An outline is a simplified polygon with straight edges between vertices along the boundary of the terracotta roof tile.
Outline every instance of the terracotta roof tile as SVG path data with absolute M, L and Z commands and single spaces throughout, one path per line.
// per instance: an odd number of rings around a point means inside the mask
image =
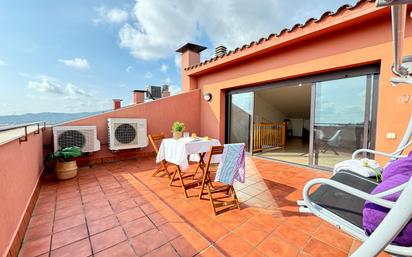
M 223 58 L 230 55 L 244 50 L 260 44 L 265 41 L 269 41 L 275 37 L 281 37 L 286 33 L 290 33 L 298 29 L 303 28 L 308 26 L 312 23 L 318 23 L 322 21 L 326 18 L 331 16 L 335 16 L 341 13 L 346 10 L 351 10 L 356 8 L 365 2 L 375 2 L 375 0 L 358 0 L 355 5 L 351 5 L 347 4 L 340 6 L 335 12 L 329 11 L 322 14 L 319 19 L 314 18 L 312 17 L 308 19 L 302 24 L 297 24 L 293 25 L 290 29 L 286 28 L 282 29 L 278 34 L 273 33 L 267 36 L 266 38 L 262 37 L 257 41 L 253 41 L 248 44 L 245 44 L 239 48 L 239 46 L 233 50 L 228 51 L 226 54 L 219 57 L 213 57 L 208 60 L 205 60 L 199 64 L 193 65 L 183 69 L 186 70 L 190 70 Z

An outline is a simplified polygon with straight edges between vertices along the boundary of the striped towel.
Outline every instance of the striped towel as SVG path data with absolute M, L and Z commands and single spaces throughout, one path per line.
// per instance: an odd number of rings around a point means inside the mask
M 222 156 L 222 160 L 219 164 L 215 179 L 216 182 L 221 182 L 226 184 L 233 185 L 235 179 L 243 184 L 245 180 L 245 143 L 239 143 L 237 144 L 225 144 Z

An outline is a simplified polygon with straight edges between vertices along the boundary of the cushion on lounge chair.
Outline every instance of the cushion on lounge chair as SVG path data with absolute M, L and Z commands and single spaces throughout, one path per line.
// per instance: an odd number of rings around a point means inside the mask
M 409 181 L 412 175 L 412 153 L 406 158 L 397 160 L 387 166 L 384 171 L 383 176 L 383 181 L 371 193 L 375 194 L 383 192 L 405 183 Z M 363 213 L 363 224 L 366 234 L 370 235 L 378 227 L 389 211 L 389 209 L 375 204 L 368 201 L 366 201 Z M 392 242 L 395 244 L 405 246 L 412 246 L 412 223 L 411 220 Z M 402 192 L 398 192 L 385 197 L 384 199 L 396 202 Z
M 327 185 L 321 185 L 317 190 L 310 195 L 310 199 L 315 203 L 356 226 L 363 229 L 362 217 L 362 213 L 365 201 L 362 199 Z M 349 171 L 341 171 L 335 175 L 330 179 L 342 183 L 367 193 L 371 193 L 378 184 L 375 178 L 366 178 Z

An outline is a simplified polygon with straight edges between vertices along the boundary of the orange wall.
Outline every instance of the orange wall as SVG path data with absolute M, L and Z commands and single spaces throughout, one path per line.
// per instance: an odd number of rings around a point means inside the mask
M 10 245 L 17 232 L 19 225 L 23 222 L 23 217 L 29 204 L 29 201 L 40 178 L 43 168 L 43 139 L 42 134 L 38 135 L 28 135 L 28 141 L 20 144 L 18 139 L 0 146 L 0 200 L 1 204 L 0 213 L 0 256 L 7 256 Z
M 199 133 L 200 129 L 199 114 L 200 116 L 200 107 L 199 103 L 200 99 L 200 90 L 192 91 L 169 97 L 163 98 L 150 102 L 128 106 L 114 111 L 101 114 L 66 123 L 61 125 L 69 126 L 70 125 L 74 126 L 89 125 L 97 126 L 97 136 L 102 145 L 102 151 L 95 154 L 110 154 L 107 150 L 108 137 L 107 128 L 107 118 L 147 118 L 148 134 L 157 134 L 162 132 L 169 137 L 171 136 L 171 126 L 174 121 L 180 121 L 185 123 L 186 131 Z
M 268 82 L 285 80 L 291 78 L 354 67 L 374 63 L 380 64 L 381 69 L 380 74 L 379 94 L 377 120 L 376 149 L 389 152 L 394 150 L 403 134 L 412 111 L 412 100 L 408 103 L 400 101 L 402 95 L 412 95 L 412 86 L 402 85 L 394 88 L 390 84 L 393 46 L 392 45 L 390 16 L 388 11 L 382 11 L 378 14 L 371 15 L 369 19 L 363 19 L 363 21 L 349 22 L 343 27 L 342 23 L 337 30 L 330 29 L 322 34 L 315 37 L 291 44 L 286 47 L 277 48 L 269 52 L 251 54 L 249 58 L 236 63 L 230 63 L 220 67 L 207 70 L 207 65 L 200 68 L 200 72 L 196 73 L 196 69 L 184 72 L 192 77 L 203 92 L 210 92 L 214 95 L 211 102 L 201 101 L 201 118 L 200 123 L 201 133 L 219 138 L 224 141 L 225 113 L 225 91 L 229 89 L 247 87 Z M 407 29 L 405 43 L 405 54 L 412 53 L 412 19 L 407 19 Z M 390 140 L 385 138 L 387 132 L 395 132 L 399 137 L 395 140 Z

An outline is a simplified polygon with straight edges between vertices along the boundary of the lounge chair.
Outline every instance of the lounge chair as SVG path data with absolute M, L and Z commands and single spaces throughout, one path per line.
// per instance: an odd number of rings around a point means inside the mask
M 308 182 L 303 189 L 303 200 L 297 202 L 301 212 L 312 213 L 341 229 L 351 235 L 365 242 L 362 245 L 352 256 L 361 257 L 374 256 L 383 250 L 395 255 L 406 256 L 412 256 L 412 247 L 407 247 L 390 244 L 393 240 L 403 228 L 412 219 L 412 204 L 410 196 L 412 192 L 412 180 L 399 186 L 378 194 L 372 195 L 370 194 L 379 182 L 374 178 L 366 178 L 349 171 L 340 171 L 330 179 L 314 179 Z M 367 200 L 390 209 L 389 213 L 375 231 L 368 237 L 365 233 L 363 227 L 363 210 L 366 199 Z M 367 149 L 362 149 L 354 152 L 353 158 L 356 158 L 358 154 L 366 152 L 386 156 L 393 160 L 404 157 L 403 152 L 408 146 L 412 145 L 409 141 L 412 135 L 412 114 L 410 120 L 403 137 L 396 151 L 390 154 Z M 403 192 L 395 203 L 382 198 L 396 192 Z M 314 191 L 310 188 L 321 185 Z

